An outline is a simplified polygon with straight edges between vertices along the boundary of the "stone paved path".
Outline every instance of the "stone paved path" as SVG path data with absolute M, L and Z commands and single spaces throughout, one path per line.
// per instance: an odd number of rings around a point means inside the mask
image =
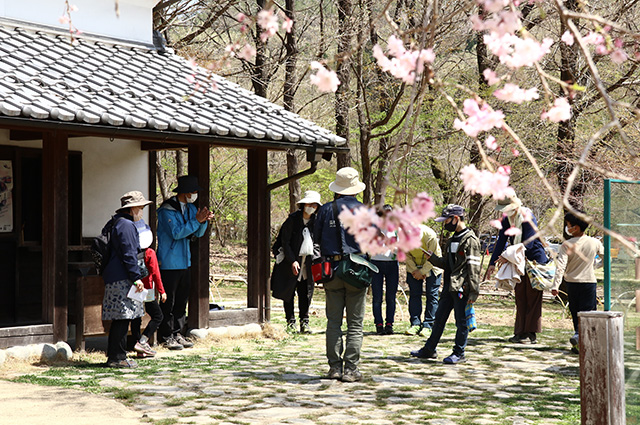
M 161 352 L 157 359 L 143 360 L 136 371 L 115 371 L 92 364 L 52 369 L 43 376 L 88 389 L 100 387 L 107 394 L 126 401 L 140 416 L 142 423 L 169 424 L 402 424 L 579 424 L 579 394 L 578 357 L 567 352 L 566 331 L 554 330 L 541 334 L 537 345 L 519 345 L 506 342 L 509 332 L 507 327 L 486 327 L 471 334 L 466 363 L 454 366 L 441 364 L 441 359 L 450 353 L 453 342 L 453 327 L 450 323 L 440 344 L 438 362 L 409 358 L 409 351 L 420 347 L 425 339 L 402 335 L 380 336 L 372 334 L 365 335 L 361 368 L 366 378 L 361 382 L 349 384 L 322 378 L 328 369 L 324 355 L 324 334 L 320 332 L 307 336 L 296 335 L 280 341 L 265 338 L 229 340 L 209 344 L 199 343 L 192 349 L 177 353 Z

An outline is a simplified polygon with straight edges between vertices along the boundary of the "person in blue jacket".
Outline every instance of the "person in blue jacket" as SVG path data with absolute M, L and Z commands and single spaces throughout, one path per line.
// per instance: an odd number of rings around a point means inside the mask
M 535 261 L 539 264 L 545 264 L 549 261 L 540 238 L 536 236 L 537 230 L 537 220 L 529 209 L 523 206 L 521 200 L 515 196 L 498 201 L 495 210 L 503 214 L 501 222 L 502 228 L 499 233 L 498 238 L 485 275 L 485 280 L 489 279 L 497 266 L 498 268 L 507 261 L 501 255 L 505 248 L 507 241 L 511 244 L 525 243 L 525 258 L 531 261 Z M 516 317 L 514 327 L 514 336 L 509 338 L 509 342 L 527 344 L 537 342 L 536 334 L 541 332 L 542 292 L 532 287 L 526 272 L 514 289 L 516 308 Z M 505 231 L 512 227 L 522 230 L 520 234 L 513 236 L 505 235 Z
M 141 271 L 138 261 L 138 255 L 141 251 L 138 232 L 133 222 L 142 219 L 144 206 L 153 203 L 145 199 L 142 193 L 138 191 L 131 191 L 121 196 L 121 208 L 116 210 L 116 214 L 105 226 L 103 233 L 110 232 L 111 236 L 109 240 L 109 258 L 102 276 L 105 284 L 105 291 L 102 308 L 102 319 L 111 321 L 108 337 L 107 360 L 107 367 L 128 368 L 137 367 L 136 361 L 127 359 L 127 334 L 131 320 L 144 316 L 143 302 L 129 298 L 128 294 L 132 286 L 136 286 L 136 292 L 142 292 L 144 288 Z
M 213 217 L 213 213 L 206 206 L 198 209 L 194 204 L 201 189 L 195 176 L 180 176 L 178 180 L 178 184 L 174 191 L 178 194 L 164 201 L 157 212 L 158 219 L 157 234 L 158 245 L 157 256 L 162 279 L 167 296 L 167 300 L 162 306 L 163 320 L 158 329 L 159 340 L 167 349 L 180 350 L 194 345 L 179 332 L 186 325 L 186 306 L 188 301 L 190 289 L 190 271 L 191 261 L 190 242 L 196 238 L 202 237 L 205 233 L 207 228 L 207 221 Z

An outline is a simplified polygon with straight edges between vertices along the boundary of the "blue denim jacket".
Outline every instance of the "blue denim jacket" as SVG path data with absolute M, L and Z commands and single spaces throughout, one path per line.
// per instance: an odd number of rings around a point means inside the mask
M 207 222 L 201 223 L 197 221 L 196 217 L 197 209 L 195 205 L 187 203 L 184 214 L 168 202 L 164 202 L 158 210 L 158 216 L 157 237 L 158 245 L 157 256 L 160 270 L 180 270 L 189 268 L 191 264 L 190 242 L 191 236 L 200 237 L 206 232 Z
M 351 234 L 341 227 L 343 245 L 341 250 L 336 229 L 336 223 L 334 219 L 333 208 L 333 202 L 337 202 L 338 213 L 342 212 L 343 207 L 353 210 L 362 205 L 354 196 L 341 196 L 336 200 L 321 206 L 316 214 L 316 218 L 314 228 L 314 235 L 313 239 L 315 243 L 320 245 L 320 253 L 324 256 L 328 256 L 352 253 L 360 253 L 360 247 Z

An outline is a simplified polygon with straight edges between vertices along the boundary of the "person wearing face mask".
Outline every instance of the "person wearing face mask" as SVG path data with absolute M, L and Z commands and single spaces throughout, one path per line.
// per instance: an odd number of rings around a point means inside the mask
M 596 294 L 597 282 L 594 269 L 602 266 L 602 261 L 595 262 L 596 256 L 602 258 L 604 247 L 600 241 L 584 234 L 589 224 L 572 213 L 565 213 L 565 233 L 570 236 L 561 246 L 556 261 L 557 268 L 551 291 L 552 295 L 557 296 L 559 287 L 563 281 L 566 285 L 574 330 L 574 334 L 570 339 L 572 353 L 578 353 L 579 329 L 578 312 L 583 311 L 592 311 L 597 309 L 597 301 Z
M 135 286 L 135 292 L 142 292 L 144 288 L 141 271 L 138 261 L 138 255 L 141 251 L 138 232 L 133 222 L 141 219 L 144 206 L 153 203 L 145 199 L 142 193 L 138 191 L 131 191 L 121 196 L 121 207 L 116 210 L 116 214 L 105 226 L 103 233 L 110 231 L 110 255 L 103 274 L 105 289 L 102 308 L 102 320 L 110 320 L 111 324 L 108 337 L 107 360 L 107 367 L 128 368 L 137 367 L 136 361 L 127 359 L 126 343 L 128 330 L 131 321 L 144 315 L 143 303 L 128 297 L 131 287 Z
M 525 245 L 525 257 L 531 261 L 535 261 L 539 264 L 546 264 L 548 259 L 541 241 L 536 235 L 537 231 L 537 220 L 529 209 L 523 206 L 522 201 L 515 196 L 499 200 L 495 210 L 503 214 L 501 222 L 502 228 L 499 233 L 484 279 L 490 279 L 494 271 L 508 260 L 501 256 L 508 241 L 512 245 L 528 241 Z M 521 278 L 520 282 L 515 285 L 516 317 L 514 327 L 514 336 L 509 338 L 509 342 L 527 344 L 537 342 L 537 333 L 541 332 L 542 296 L 542 291 L 533 288 L 526 272 Z M 519 229 L 520 233 L 514 236 L 505 235 L 505 231 L 511 227 Z
M 456 364 L 466 361 L 465 352 L 469 330 L 467 323 L 465 311 L 467 305 L 475 302 L 479 294 L 479 290 L 481 259 L 480 244 L 478 239 L 472 230 L 467 227 L 464 221 L 464 208 L 458 205 L 450 204 L 443 209 L 441 216 L 435 219 L 436 222 L 444 222 L 444 229 L 453 233 L 446 245 L 442 257 L 430 251 L 425 253 L 427 259 L 431 264 L 444 270 L 443 277 L 443 288 L 439 299 L 431 334 L 422 348 L 410 353 L 413 357 L 429 359 L 437 358 L 436 348 L 439 342 L 450 314 L 453 309 L 456 326 L 456 332 L 452 354 L 442 361 L 446 364 Z
M 311 261 L 313 253 L 313 241 L 312 236 L 316 210 L 322 205 L 320 194 L 310 190 L 305 192 L 305 196 L 297 202 L 299 209 L 289 215 L 281 227 L 279 236 L 280 244 L 284 257 L 281 262 L 276 264 L 272 275 L 271 284 L 273 296 L 283 300 L 287 326 L 290 331 L 296 331 L 296 321 L 294 309 L 294 298 L 297 291 L 300 325 L 300 333 L 312 333 L 309 324 L 309 309 L 313 295 L 314 285 L 311 269 Z
M 198 209 L 194 204 L 201 189 L 195 176 L 180 176 L 178 180 L 178 184 L 174 191 L 178 194 L 163 202 L 157 213 L 158 217 L 157 236 L 158 245 L 157 256 L 162 280 L 167 297 L 166 301 L 161 305 L 163 318 L 158 330 L 159 341 L 167 348 L 173 350 L 179 350 L 193 346 L 193 343 L 183 336 L 181 331 L 186 325 L 186 310 L 190 289 L 190 270 L 191 262 L 190 241 L 205 234 L 207 227 L 207 222 L 213 217 L 213 213 L 206 207 Z

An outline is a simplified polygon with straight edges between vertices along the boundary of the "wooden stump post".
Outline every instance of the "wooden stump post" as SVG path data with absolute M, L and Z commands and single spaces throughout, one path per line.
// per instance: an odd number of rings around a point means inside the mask
M 581 411 L 581 425 L 622 425 L 626 423 L 625 412 L 625 387 L 623 349 L 623 313 L 610 311 L 579 312 L 579 332 Z

